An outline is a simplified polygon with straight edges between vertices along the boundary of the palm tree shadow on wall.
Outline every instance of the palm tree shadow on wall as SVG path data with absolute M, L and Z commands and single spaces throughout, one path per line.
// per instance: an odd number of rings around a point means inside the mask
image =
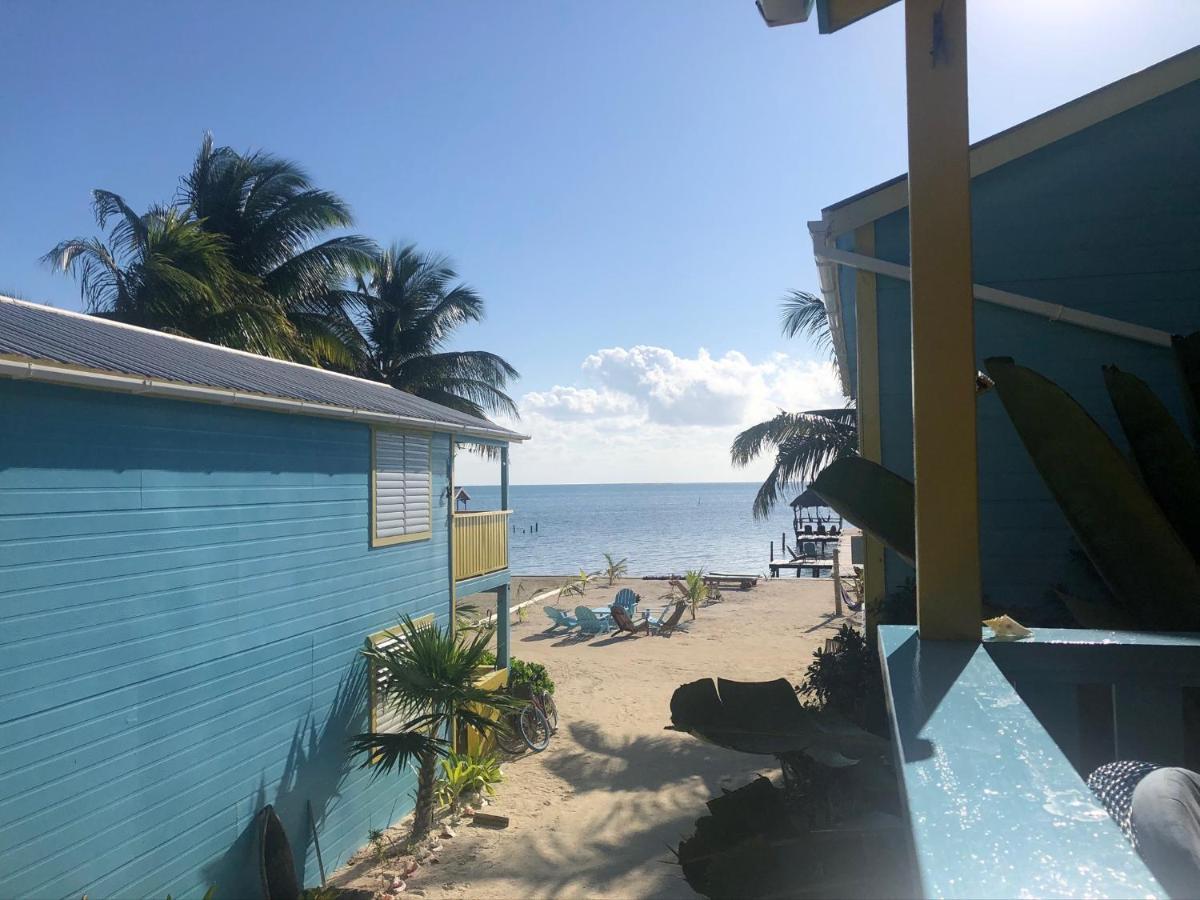
M 284 769 L 271 801 L 264 770 L 249 809 L 248 820 L 226 852 L 203 868 L 204 884 L 216 886 L 219 897 L 256 898 L 262 895 L 259 874 L 257 813 L 270 802 L 284 827 L 293 852 L 296 875 L 301 886 L 307 881 L 306 863 L 312 853 L 313 822 L 319 835 L 328 816 L 340 795 L 340 787 L 352 767 L 347 747 L 349 737 L 366 729 L 367 713 L 367 674 L 364 662 L 357 658 L 343 676 L 332 704 L 320 724 L 315 710 L 311 709 L 296 724 Z M 325 858 L 327 872 L 332 872 L 333 859 Z M 246 809 L 239 803 L 239 818 L 245 818 Z M 308 808 L 311 803 L 312 821 Z

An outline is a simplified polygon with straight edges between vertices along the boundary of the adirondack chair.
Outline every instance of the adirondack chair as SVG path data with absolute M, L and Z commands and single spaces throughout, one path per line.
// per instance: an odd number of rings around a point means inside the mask
M 632 618 L 635 614 L 636 607 L 640 598 L 635 592 L 628 588 L 623 588 L 616 594 L 613 605 L 618 605 L 623 608 L 628 617 Z
M 575 627 L 578 624 L 575 618 L 573 618 L 565 612 L 553 606 L 544 606 L 544 611 L 551 620 L 553 624 L 545 631 L 553 631 L 555 628 L 562 627 L 568 630 Z
M 620 602 L 614 602 L 611 608 L 611 614 L 616 626 L 617 633 L 639 634 L 643 632 L 648 634 L 651 626 L 648 619 L 636 624 Z
M 575 617 L 581 634 L 598 634 L 607 633 L 611 628 L 611 622 L 601 618 L 591 609 L 585 606 L 578 606 L 575 611 Z
M 669 636 L 676 630 L 684 627 L 679 623 L 688 604 L 686 600 L 676 601 L 673 611 L 664 618 L 665 611 L 657 617 L 652 616 L 647 620 L 652 633 L 662 636 Z

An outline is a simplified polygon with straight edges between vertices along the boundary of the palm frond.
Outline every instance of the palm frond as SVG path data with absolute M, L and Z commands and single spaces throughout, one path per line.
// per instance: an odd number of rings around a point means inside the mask
M 792 290 L 781 302 L 781 326 L 783 334 L 788 338 L 802 335 L 810 339 L 817 348 L 832 354 L 833 348 L 827 311 L 822 298 L 804 291 Z
M 857 453 L 857 432 L 854 408 L 848 407 L 843 409 L 817 410 L 800 413 L 782 412 L 772 419 L 749 428 L 737 435 L 731 447 L 731 460 L 735 465 L 744 466 L 772 448 L 775 452 L 774 464 L 758 490 L 752 507 L 755 518 L 765 518 L 786 493 L 813 479 L 819 471 L 835 459 Z
M 361 768 L 375 768 L 377 774 L 390 773 L 430 753 L 444 757 L 449 751 L 449 742 L 420 730 L 404 730 L 395 732 L 367 732 L 356 735 L 350 740 L 349 751 L 352 756 L 362 755 Z

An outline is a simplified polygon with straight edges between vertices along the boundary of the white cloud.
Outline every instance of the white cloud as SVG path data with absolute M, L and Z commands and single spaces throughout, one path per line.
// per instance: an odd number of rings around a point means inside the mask
M 629 415 L 637 412 L 637 402 L 630 396 L 609 390 L 556 385 L 548 391 L 528 393 L 521 398 L 520 407 L 524 414 L 533 414 L 558 419 L 606 418 Z
M 755 362 L 739 351 L 715 357 L 701 347 L 694 356 L 680 356 L 667 348 L 640 345 L 601 349 L 587 356 L 581 365 L 581 384 L 558 385 L 523 395 L 518 402 L 522 420 L 510 424 L 533 439 L 513 451 L 513 480 L 528 483 L 754 480 L 766 474 L 769 459 L 746 469 L 732 469 L 727 449 L 737 432 L 780 411 L 842 406 L 844 402 L 832 363 L 777 354 Z M 464 471 L 459 476 L 463 483 L 491 483 L 495 473 Z M 476 463 L 460 457 L 472 469 Z

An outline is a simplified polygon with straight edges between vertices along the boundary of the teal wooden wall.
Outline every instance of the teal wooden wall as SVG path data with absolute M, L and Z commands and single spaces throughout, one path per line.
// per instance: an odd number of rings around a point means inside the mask
M 1200 84 L 1189 85 L 973 179 L 974 278 L 978 283 L 1173 332 L 1200 330 Z M 992 604 L 1016 610 L 1045 604 L 1045 591 L 1054 583 L 1081 584 L 1087 571 L 1071 561 L 1072 540 L 1066 523 L 1031 464 L 996 395 L 982 397 L 978 410 L 982 559 L 985 594 Z M 1183 406 L 1169 351 L 976 302 L 976 349 L 979 362 L 992 355 L 1009 355 L 1060 383 L 1123 445 L 1099 366 L 1112 362 L 1146 379 L 1182 421 Z M 880 277 L 878 291 L 883 461 L 893 471 L 912 477 L 912 447 L 909 283 Z M 876 255 L 899 263 L 908 264 L 907 208 L 876 221 Z M 888 588 L 896 588 L 912 570 L 891 553 L 886 563 Z M 843 298 L 853 305 L 853 277 L 841 280 Z
M 366 725 L 364 670 L 357 653 L 367 635 L 396 623 L 402 613 L 448 615 L 446 475 L 449 437 L 434 436 L 434 538 L 380 549 L 369 546 L 370 431 L 365 425 L 0 380 L 0 897 L 194 897 L 214 883 L 221 899 L 254 895 L 248 828 L 261 805 L 273 802 L 287 828 L 306 884 L 320 880 L 304 807 L 312 803 L 329 872 L 366 841 L 369 828 L 384 827 L 408 811 L 413 781 L 405 776 L 371 780 L 345 758 L 345 740 Z

